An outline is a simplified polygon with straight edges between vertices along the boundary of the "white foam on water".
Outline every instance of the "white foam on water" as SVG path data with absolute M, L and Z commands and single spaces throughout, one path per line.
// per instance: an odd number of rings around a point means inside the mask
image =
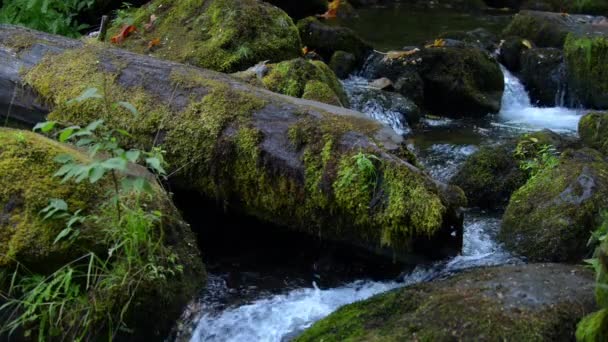
M 505 89 L 502 101 L 502 108 L 498 116 L 498 125 L 512 128 L 516 128 L 526 130 L 535 130 L 550 129 L 558 132 L 569 133 L 573 133 L 577 131 L 578 123 L 585 111 L 581 109 L 571 109 L 563 107 L 534 107 L 524 86 L 519 79 L 509 72 L 506 68 L 502 67 L 505 83 Z
M 203 314 L 192 336 L 191 342 L 248 342 L 252 341 L 271 342 L 286 341 L 342 306 L 400 287 L 406 286 L 448 275 L 456 271 L 472 267 L 504 264 L 514 259 L 498 246 L 492 236 L 499 226 L 500 220 L 486 215 L 473 213 L 465 218 L 465 229 L 463 254 L 452 259 L 432 265 L 417 267 L 399 282 L 393 281 L 382 282 L 361 280 L 340 287 L 328 289 L 320 289 L 316 287 L 295 289 L 285 294 L 272 295 L 241 306 L 227 309 L 217 314 Z

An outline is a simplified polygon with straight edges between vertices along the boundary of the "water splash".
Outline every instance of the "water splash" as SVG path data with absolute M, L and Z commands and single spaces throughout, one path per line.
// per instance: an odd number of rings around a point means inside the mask
M 498 120 L 497 125 L 524 130 L 541 130 L 545 128 L 564 133 L 575 133 L 580 119 L 585 110 L 570 109 L 563 107 L 545 107 L 547 108 L 534 107 L 531 103 L 529 96 L 520 80 L 511 73 L 506 68 L 502 67 L 505 83 L 505 89 L 502 101 L 502 108 L 498 116 Z
M 264 341 L 269 342 L 286 341 L 295 336 L 318 320 L 322 319 L 344 305 L 369 298 L 374 295 L 394 289 L 446 276 L 466 268 L 504 264 L 517 261 L 495 243 L 493 237 L 500 224 L 499 218 L 483 213 L 471 212 L 466 216 L 463 254 L 452 259 L 431 265 L 417 267 L 411 272 L 404 276 L 402 280 L 382 282 L 359 280 L 340 287 L 328 289 L 320 289 L 314 285 L 310 288 L 299 288 L 283 294 L 270 295 L 247 304 L 227 309 L 215 314 L 205 314 L 201 317 L 190 342 L 228 341 L 235 342 Z

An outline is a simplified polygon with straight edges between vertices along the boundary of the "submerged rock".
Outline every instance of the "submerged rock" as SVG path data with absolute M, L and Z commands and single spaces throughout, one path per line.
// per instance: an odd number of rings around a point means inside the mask
M 598 226 L 601 212 L 608 204 L 608 164 L 600 153 L 588 148 L 578 150 L 567 150 L 561 156 L 556 167 L 547 167 L 527 182 L 524 186 L 514 193 L 505 212 L 499 238 L 507 248 L 533 261 L 558 261 L 579 262 L 590 252 L 587 245 L 591 232 Z
M 175 1 L 155 0 L 129 14 L 139 32 L 128 37 L 119 45 L 123 48 L 140 53 L 148 53 L 161 58 L 224 72 L 242 71 L 264 60 L 276 62 L 300 56 L 301 43 L 297 29 L 291 18 L 279 8 L 259 0 L 185 0 Z M 119 22 L 109 29 L 108 37 L 118 34 L 125 24 Z M 159 44 L 150 45 L 157 38 Z M 152 22 L 152 16 L 157 17 Z
M 391 291 L 366 300 L 345 306 L 305 331 L 296 341 L 426 341 L 536 341 L 573 340 L 577 321 L 595 309 L 593 294 L 594 279 L 591 272 L 582 267 L 556 264 L 532 264 L 528 265 L 482 268 L 466 271 L 449 279 L 425 283 Z
M 420 121 L 421 113 L 417 105 L 412 101 L 398 93 L 377 89 L 373 88 L 357 88 L 351 91 L 351 98 L 353 101 L 353 109 L 372 115 L 378 120 L 382 122 L 388 123 L 393 127 L 400 128 L 405 134 L 408 126 L 416 125 Z
M 90 258 L 82 259 L 89 251 L 96 252 L 99 258 L 105 259 L 108 249 L 114 248 L 105 231 L 109 225 L 117 224 L 109 213 L 113 186 L 108 180 L 96 184 L 67 182 L 61 184 L 61 179 L 53 176 L 61 165 L 54 160 L 57 156 L 67 154 L 86 163 L 89 157 L 72 147 L 55 142 L 34 133 L 3 128 L 0 131 L 0 223 L 0 271 L 12 272 L 18 262 L 34 273 L 43 276 L 48 276 L 66 264 L 86 269 Z M 89 312 L 92 325 L 88 329 L 99 337 L 112 327 L 104 326 L 105 315 L 110 313 L 117 315 L 126 303 L 131 302 L 123 317 L 127 326 L 138 338 L 163 339 L 186 305 L 204 285 L 205 273 L 194 235 L 164 192 L 155 182 L 153 193 L 136 196 L 133 192 L 122 194 L 121 199 L 124 207 L 136 200 L 152 212 L 159 211 L 161 220 L 147 231 L 139 233 L 150 235 L 138 237 L 158 240 L 168 254 L 156 256 L 163 262 L 154 264 L 158 269 L 158 277 L 150 278 L 145 274 L 141 274 L 141 279 L 130 279 L 126 282 L 118 281 L 112 290 L 94 287 L 81 292 L 77 300 L 66 302 L 64 323 L 67 334 L 83 317 L 74 317 L 71 312 L 81 313 L 85 307 L 95 307 Z M 55 242 L 56 237 L 65 227 L 65 221 L 56 219 L 43 220 L 41 212 L 53 197 L 67 202 L 70 213 L 82 209 L 81 215 L 96 215 L 97 219 L 88 219 L 78 226 L 79 233 L 71 244 L 67 239 Z M 131 265 L 118 247 L 115 258 L 110 258 L 106 267 L 119 270 Z M 147 177 L 153 182 L 154 177 L 135 167 L 132 172 Z M 133 298 L 127 298 L 132 291 L 128 286 L 138 286 Z M 182 272 L 173 268 L 181 264 Z M 130 337 L 122 331 L 119 336 Z M 172 269 L 172 276 L 164 273 Z M 19 271 L 17 281 L 24 274 Z M 73 261 L 80 258 L 81 263 Z

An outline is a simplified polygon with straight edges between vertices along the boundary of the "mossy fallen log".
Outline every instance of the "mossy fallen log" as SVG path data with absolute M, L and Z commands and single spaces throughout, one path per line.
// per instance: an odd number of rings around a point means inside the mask
M 457 253 L 462 243 L 462 221 L 458 209 L 465 200 L 461 189 L 436 182 L 410 163 L 413 159 L 400 138 L 388 127 L 368 119 L 359 113 L 336 107 L 277 94 L 244 84 L 228 75 L 136 54 L 98 43 L 72 40 L 12 26 L 0 26 L 0 110 L 14 119 L 31 123 L 47 118 L 69 124 L 83 125 L 103 115 L 105 102 L 129 101 L 140 113 L 136 115 L 125 109 L 117 109 L 103 118 L 108 126 L 128 130 L 131 135 L 129 146 L 149 149 L 154 145 L 161 145 L 167 152 L 166 158 L 172 167 L 170 180 L 174 186 L 196 191 L 209 198 L 215 198 L 234 209 L 269 222 L 331 240 L 342 241 L 378 252 L 401 257 L 423 254 L 437 258 Z M 107 100 L 91 100 L 71 104 L 67 102 L 91 87 L 97 87 Z

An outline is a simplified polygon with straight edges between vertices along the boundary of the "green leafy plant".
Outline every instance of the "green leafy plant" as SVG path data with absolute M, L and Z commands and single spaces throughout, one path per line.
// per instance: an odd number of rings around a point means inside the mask
M 46 32 L 74 37 L 80 36 L 80 31 L 87 28 L 87 25 L 78 23 L 76 18 L 78 14 L 90 8 L 95 4 L 95 0 L 64 0 L 60 1 L 52 0 L 5 0 L 3 5 L 0 9 L 0 23 L 5 23 L 21 25 Z
M 524 139 L 518 144 L 514 153 L 515 157 L 520 161 L 519 168 L 525 171 L 533 178 L 541 171 L 544 169 L 548 169 L 556 167 L 559 163 L 557 151 L 554 146 L 547 144 L 540 145 L 537 138 L 533 138 Z
M 163 245 L 162 212 L 148 209 L 144 199 L 155 191 L 147 178 L 139 173 L 130 171 L 131 165 L 140 164 L 146 167 L 159 178 L 166 175 L 163 149 L 155 147 L 148 151 L 134 149 L 126 150 L 120 147 L 121 138 L 129 137 L 128 131 L 106 129 L 102 120 L 97 120 L 84 127 L 72 125 L 66 126 L 51 121 L 38 124 L 33 130 L 54 136 L 61 142 L 70 143 L 87 152 L 87 158 L 77 158 L 67 154 L 58 155 L 55 160 L 60 166 L 55 175 L 63 182 L 88 182 L 92 184 L 112 184 L 113 192 L 107 201 L 97 208 L 95 213 L 85 213 L 81 210 L 71 213 L 66 202 L 61 199 L 50 199 L 49 205 L 40 211 L 43 220 L 64 220 L 65 226 L 56 237 L 54 243 L 65 241 L 71 243 L 77 241 L 81 227 L 87 225 L 101 229 L 103 245 L 108 246 L 106 254 L 99 255 L 92 251 L 73 261 L 60 267 L 50 275 L 44 276 L 18 266 L 12 275 L 8 293 L 3 295 L 5 303 L 0 307 L 0 312 L 9 312 L 9 318 L 0 331 L 12 333 L 20 327 L 27 335 L 36 336 L 40 342 L 59 336 L 77 341 L 96 339 L 101 332 L 106 331 L 110 340 L 120 331 L 130 331 L 123 320 L 142 285 L 162 281 L 183 271 L 176 255 Z M 95 88 L 89 88 L 71 102 L 106 100 Z M 122 102 L 105 106 L 109 110 L 122 107 L 137 115 L 136 109 L 129 103 Z
M 584 342 L 589 342 L 604 341 L 608 339 L 608 211 L 603 211 L 601 215 L 602 220 L 600 225 L 592 234 L 588 243 L 594 250 L 593 257 L 585 261 L 594 269 L 596 276 L 595 293 L 596 301 L 600 310 L 597 311 L 583 318 L 579 323 L 577 327 L 576 336 L 577 341 Z

